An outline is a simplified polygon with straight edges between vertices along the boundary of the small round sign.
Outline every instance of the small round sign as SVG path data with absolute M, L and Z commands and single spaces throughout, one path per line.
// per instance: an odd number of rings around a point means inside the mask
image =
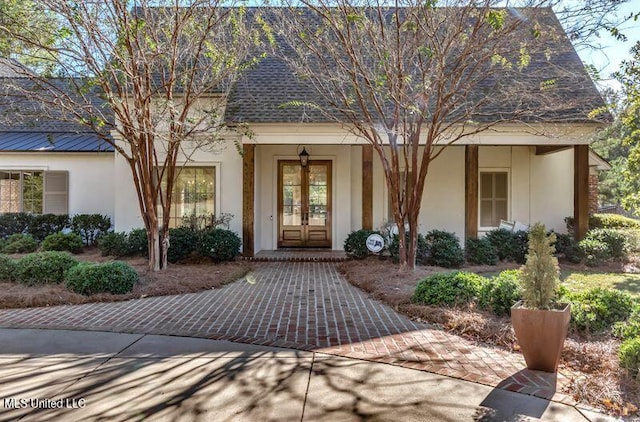
M 369 235 L 366 240 L 366 245 L 369 251 L 373 253 L 377 253 L 381 252 L 384 248 L 384 240 L 382 236 L 379 234 L 376 233 Z

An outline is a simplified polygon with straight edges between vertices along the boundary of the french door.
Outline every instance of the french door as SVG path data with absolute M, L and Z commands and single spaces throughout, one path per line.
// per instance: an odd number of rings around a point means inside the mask
M 310 160 L 304 168 L 299 161 L 287 160 L 280 160 L 278 164 L 278 248 L 297 247 L 331 247 L 331 161 L 319 160 Z

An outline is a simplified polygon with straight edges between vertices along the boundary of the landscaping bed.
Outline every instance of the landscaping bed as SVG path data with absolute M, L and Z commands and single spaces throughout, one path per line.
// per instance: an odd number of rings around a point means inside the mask
M 75 293 L 66 288 L 65 283 L 59 283 L 30 286 L 15 282 L 0 282 L 0 308 L 15 308 L 49 306 L 95 302 L 112 302 L 152 296 L 158 296 L 190 293 L 217 288 L 241 278 L 250 270 L 250 266 L 245 262 L 239 261 L 218 263 L 214 264 L 203 259 L 189 261 L 179 264 L 170 264 L 168 268 L 159 272 L 149 272 L 147 260 L 141 257 L 126 257 L 118 259 L 125 262 L 135 269 L 140 278 L 131 292 L 124 294 L 101 293 L 88 295 Z M 110 262 L 115 260 L 111 257 L 104 257 L 97 248 L 85 248 L 84 252 L 73 256 L 81 262 Z M 25 254 L 8 255 L 13 258 L 19 258 Z
M 453 270 L 436 267 L 418 266 L 415 271 L 401 271 L 388 260 L 377 257 L 371 257 L 367 259 L 340 264 L 339 269 L 349 282 L 402 313 L 417 321 L 435 325 L 466 338 L 518 353 L 519 348 L 514 336 L 509 317 L 501 317 L 478 309 L 476 302 L 455 306 L 433 306 L 413 303 L 412 298 L 419 282 L 429 276 Z M 560 391 L 571 396 L 578 402 L 585 403 L 616 415 L 627 415 L 635 413 L 640 402 L 640 383 L 619 366 L 618 351 L 621 341 L 612 337 L 610 330 L 588 335 L 573 328 L 565 342 L 560 370 L 569 375 L 570 381 L 565 391 Z M 572 292 L 598 285 L 604 288 L 628 288 L 630 294 L 636 294 L 640 281 L 640 275 L 620 273 L 608 274 L 630 267 L 620 263 L 609 263 L 602 268 L 571 264 L 561 264 L 562 280 L 569 279 L 564 285 Z M 519 268 L 518 264 L 501 262 L 497 265 L 475 266 L 466 266 L 458 270 L 473 273 L 494 275 L 506 269 Z M 630 262 L 638 262 L 635 258 Z

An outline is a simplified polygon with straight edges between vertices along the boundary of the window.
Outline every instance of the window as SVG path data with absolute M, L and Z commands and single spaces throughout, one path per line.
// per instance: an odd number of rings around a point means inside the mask
M 215 187 L 216 183 L 215 176 L 215 167 L 184 167 L 179 172 L 175 181 L 172 197 L 171 214 L 169 222 L 169 227 L 176 227 L 180 226 L 183 218 L 189 216 L 205 216 L 215 214 Z
M 47 213 L 60 214 L 67 214 L 68 190 L 68 173 L 63 171 L 44 172 L 46 171 L 7 170 L 0 172 L 0 213 L 10 213 L 23 212 L 37 214 Z
M 480 172 L 480 227 L 498 227 L 501 220 L 508 220 L 508 172 Z

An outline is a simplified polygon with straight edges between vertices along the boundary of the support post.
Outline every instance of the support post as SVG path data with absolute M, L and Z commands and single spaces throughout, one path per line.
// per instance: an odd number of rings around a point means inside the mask
M 478 234 L 478 145 L 467 145 L 465 148 L 465 238 L 477 238 Z
M 255 186 L 255 177 L 254 173 L 255 161 L 254 153 L 255 149 L 255 145 L 251 144 L 244 144 L 243 149 L 243 235 L 242 239 L 243 243 L 243 257 L 254 257 L 254 208 Z
M 574 230 L 575 239 L 579 241 L 583 239 L 588 231 L 589 207 L 589 149 L 588 145 L 574 145 Z
M 373 145 L 363 145 L 362 148 L 362 228 L 366 230 L 372 230 L 373 226 Z

